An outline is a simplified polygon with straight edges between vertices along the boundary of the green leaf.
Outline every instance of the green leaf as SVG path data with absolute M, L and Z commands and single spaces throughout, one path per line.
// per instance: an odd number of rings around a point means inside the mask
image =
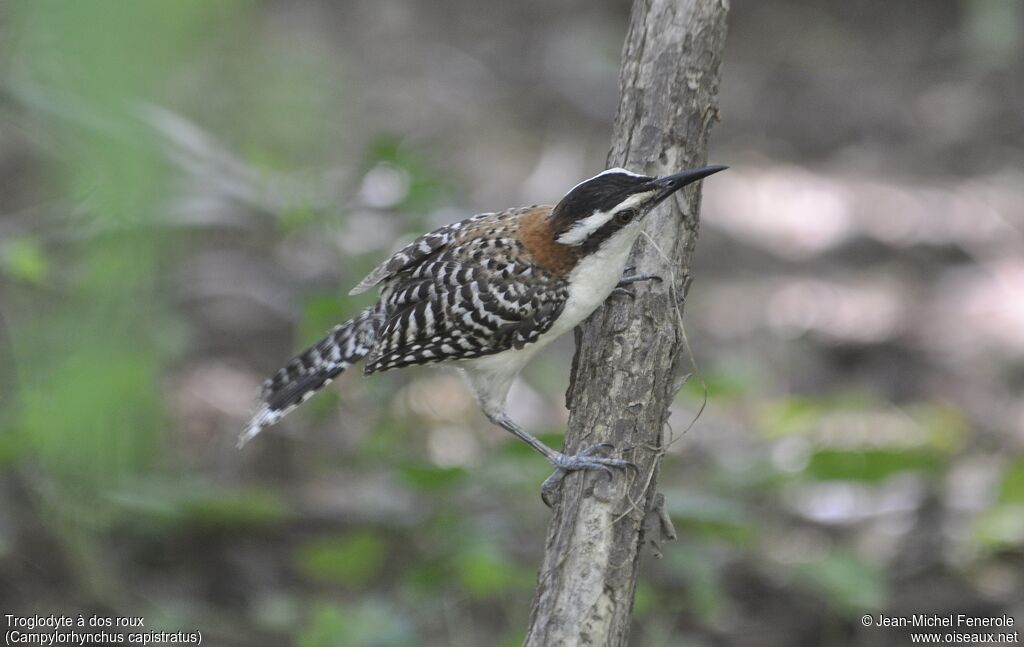
M 873 411 L 879 408 L 880 403 L 870 396 L 857 392 L 840 392 L 818 397 L 793 397 L 774 402 L 763 407 L 757 420 L 763 433 L 770 438 L 796 434 L 809 434 L 816 430 L 826 415 L 838 412 L 862 412 Z
M 319 210 L 306 206 L 299 205 L 285 208 L 279 214 L 278 221 L 278 225 L 283 232 L 294 232 L 315 224 L 323 220 L 324 214 Z
M 1024 504 L 1024 459 L 1019 459 L 1016 463 L 1012 464 L 1006 472 L 1003 479 L 1000 489 L 999 501 L 1003 503 Z
M 809 433 L 815 429 L 825 411 L 825 407 L 819 402 L 805 398 L 790 398 L 766 406 L 759 415 L 758 421 L 764 432 L 769 437 L 779 437 L 789 435 Z
M 41 285 L 45 283 L 49 275 L 50 265 L 41 245 L 34 238 L 23 237 L 11 240 L 5 244 L 0 252 L 0 268 L 5 273 L 18 280 L 37 285 Z
M 421 463 L 407 463 L 399 468 L 401 479 L 412 487 L 420 490 L 435 491 L 447 489 L 462 482 L 467 477 L 468 473 L 463 467 L 444 467 Z
M 289 512 L 279 496 L 269 491 L 253 490 L 229 490 L 200 483 L 170 483 L 160 480 L 134 481 L 130 486 L 113 491 L 109 494 L 108 498 L 122 518 L 129 517 L 133 526 L 193 525 L 207 527 L 253 526 L 274 524 L 283 520 Z
M 705 384 L 707 388 L 707 395 L 709 399 L 734 400 L 750 392 L 756 381 L 751 374 L 736 370 L 738 371 L 724 371 L 709 373 L 702 376 L 692 375 L 686 382 L 680 393 L 682 396 L 697 400 L 703 399 Z
M 186 499 L 183 503 L 184 516 L 187 521 L 205 526 L 267 525 L 281 521 L 287 514 L 286 507 L 279 497 L 268 492 L 245 491 L 190 499 Z
M 449 565 L 443 560 L 437 559 L 428 559 L 415 562 L 410 565 L 405 578 L 413 592 L 426 596 L 435 596 L 443 587 L 450 577 Z
M 97 491 L 116 484 L 120 478 L 141 472 L 153 462 L 157 440 L 162 430 L 156 357 L 141 350 L 109 346 L 114 340 L 92 340 L 93 346 L 76 348 L 47 367 L 32 367 L 47 369 L 49 380 L 29 384 L 22 392 L 24 408 L 21 422 L 28 446 L 49 472 L 80 493 L 90 490 Z
M 0 465 L 13 462 L 19 459 L 25 450 L 25 437 L 12 430 L 6 429 L 0 429 Z
M 503 592 L 529 584 L 530 578 L 524 579 L 514 566 L 507 561 L 493 546 L 482 544 L 470 548 L 456 558 L 456 570 L 460 583 L 469 597 L 478 599 L 492 597 Z
M 322 604 L 315 608 L 306 627 L 300 635 L 297 642 L 299 647 L 348 647 L 341 641 L 346 631 L 347 620 L 344 611 L 338 607 Z
M 934 452 L 922 451 L 901 451 L 874 449 L 861 451 L 820 450 L 813 453 L 803 473 L 810 478 L 824 481 L 833 480 L 850 480 L 877 483 L 897 473 L 907 471 L 939 471 L 945 464 L 945 460 Z
M 974 530 L 975 540 L 981 545 L 997 549 L 1018 547 L 1024 545 L 1024 505 L 1018 504 L 1003 504 L 994 507 L 985 512 L 977 522 Z
M 300 548 L 296 557 L 297 567 L 308 579 L 335 582 L 355 586 L 365 585 L 378 573 L 384 561 L 387 550 L 383 541 L 371 532 L 360 532 L 347 536 L 321 539 L 310 542 Z
M 659 597 L 657 592 L 651 584 L 642 580 L 637 583 L 634 598 L 634 602 L 633 613 L 635 617 L 641 617 L 657 609 Z

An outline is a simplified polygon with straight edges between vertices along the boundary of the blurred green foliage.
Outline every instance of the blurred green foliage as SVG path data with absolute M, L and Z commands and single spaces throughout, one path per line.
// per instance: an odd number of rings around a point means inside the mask
M 767 404 L 759 414 L 758 421 L 764 433 L 771 438 L 792 434 L 806 434 L 811 433 L 819 428 L 824 417 L 838 410 L 862 411 L 870 408 L 873 400 L 862 394 L 841 393 L 822 397 L 789 397 Z
M 698 494 L 678 491 L 666 502 L 667 510 L 674 522 L 688 534 L 692 534 L 707 540 L 716 540 L 742 544 L 750 542 L 757 534 L 754 518 L 741 502 L 735 499 L 706 494 Z
M 109 492 L 109 500 L 116 508 L 119 522 L 140 529 L 148 528 L 158 532 L 171 532 L 186 529 L 199 529 L 206 530 L 250 528 L 278 524 L 288 521 L 289 513 L 284 501 L 275 492 L 252 488 L 241 490 L 224 488 L 194 480 L 182 482 L 150 477 L 126 487 Z
M 313 580 L 331 581 L 355 587 L 364 587 L 375 578 L 383 564 L 387 550 L 386 544 L 377 536 L 369 531 L 362 531 L 349 536 L 320 538 L 310 542 L 300 548 L 297 555 L 297 566 L 304 575 Z
M 713 624 L 720 620 L 727 603 L 727 595 L 715 563 L 710 557 L 715 552 L 714 545 L 715 539 L 705 540 L 684 540 L 679 547 L 675 547 L 666 554 L 667 567 L 684 583 L 684 597 L 679 603 L 679 608 L 687 610 L 708 623 Z
M 804 472 L 809 478 L 821 480 L 846 480 L 878 483 L 901 472 L 912 471 L 938 471 L 946 464 L 942 457 L 934 453 L 906 450 L 901 451 L 879 450 L 848 451 L 830 450 L 819 450 L 812 453 Z
M 1010 463 L 1003 474 L 996 503 L 983 514 L 977 521 L 974 528 L 974 535 L 977 542 L 987 550 L 1012 550 L 1024 544 L 1024 460 L 1017 458 L 1014 462 Z
M 197 1 L 136 3 L 105 2 L 79 3 L 47 1 L 16 3 L 13 14 L 22 55 L 15 81 L 42 110 L 39 114 L 60 144 L 60 154 L 53 158 L 47 171 L 58 199 L 79 205 L 66 215 L 65 230 L 73 235 L 57 269 L 49 262 L 47 245 L 27 237 L 6 242 L 1 254 L 5 271 L 35 286 L 54 283 L 61 295 L 30 305 L 35 296 L 31 287 L 15 291 L 12 301 L 26 306 L 11 323 L 17 362 L 21 369 L 20 420 L 15 427 L 61 495 L 96 504 L 102 501 L 102 491 L 125 478 L 154 468 L 164 425 L 161 377 L 170 350 L 162 340 L 170 311 L 156 287 L 157 273 L 165 253 L 153 229 L 170 170 L 152 138 L 129 115 L 135 97 L 160 98 L 162 85 L 211 14 L 211 4 Z
M 825 593 L 833 605 L 841 614 L 851 616 L 868 611 L 882 609 L 886 599 L 885 584 L 881 573 L 869 563 L 853 554 L 845 551 L 837 551 L 800 564 L 798 571 L 807 581 Z
M 1020 504 L 1024 505 L 1024 459 L 1018 458 L 1015 462 L 1011 463 L 1005 472 L 1001 485 L 999 495 L 999 502 L 1009 504 Z
M 398 137 L 390 135 L 381 135 L 371 144 L 367 158 L 371 165 L 386 164 L 402 172 L 408 179 L 408 190 L 398 207 L 412 214 L 428 213 L 442 203 L 443 199 L 451 194 L 453 189 L 449 180 L 441 172 L 437 171 L 424 154 L 415 148 L 407 145 Z
M 461 467 L 442 467 L 427 463 L 410 463 L 400 465 L 399 473 L 404 482 L 414 489 L 424 491 L 440 491 L 449 489 L 463 483 L 469 475 L 466 469 Z
M 361 604 L 344 607 L 322 604 L 314 609 L 307 628 L 301 633 L 296 644 L 300 647 L 409 647 L 419 644 L 408 621 L 403 618 L 400 612 L 383 601 L 369 600 Z
M 515 590 L 526 593 L 531 589 L 534 579 L 528 572 L 524 572 L 509 560 L 504 554 L 501 546 L 488 542 L 478 542 L 464 547 L 455 557 L 455 569 L 462 588 L 470 598 L 488 598 Z
M 325 334 L 335 326 L 345 321 L 354 314 L 350 309 L 350 305 L 346 299 L 338 298 L 337 294 L 314 294 L 307 297 L 297 332 L 297 345 L 301 348 L 308 347 L 323 338 Z
M 27 282 L 39 286 L 45 285 L 51 270 L 50 263 L 40 242 L 32 237 L 21 237 L 5 241 L 0 252 L 0 269 L 14 279 Z
M 63 495 L 89 498 L 118 483 L 125 477 L 153 467 L 161 422 L 161 399 L 156 385 L 159 378 L 159 358 L 148 352 L 132 352 L 97 332 L 92 335 L 82 334 L 82 348 L 64 348 L 68 355 L 53 359 L 44 385 L 26 388 L 23 393 L 20 429 L 30 440 L 34 454 L 50 476 L 67 488 Z M 29 381 L 33 376 L 32 371 L 25 370 Z
M 737 368 L 733 370 L 721 370 L 690 376 L 684 384 L 680 392 L 681 397 L 702 400 L 705 394 L 709 400 L 717 400 L 734 401 L 751 392 L 756 385 L 755 377 L 743 369 Z

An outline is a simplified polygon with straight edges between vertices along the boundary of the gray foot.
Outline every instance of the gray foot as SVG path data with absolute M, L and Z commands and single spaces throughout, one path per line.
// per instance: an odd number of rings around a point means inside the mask
M 599 451 L 614 449 L 610 443 L 602 443 L 590 447 L 574 455 L 557 454 L 553 462 L 557 470 L 542 483 L 541 496 L 544 503 L 550 508 L 557 501 L 562 481 L 568 472 L 583 470 L 602 470 L 607 474 L 609 479 L 613 478 L 614 474 L 611 468 L 625 469 L 632 468 L 635 472 L 638 468 L 632 462 L 624 460 L 593 455 Z
M 616 294 L 626 295 L 631 297 L 635 296 L 633 292 L 627 287 L 637 282 L 652 281 L 662 282 L 662 277 L 644 273 L 632 273 L 634 268 L 627 268 L 626 273 L 621 278 L 613 292 Z

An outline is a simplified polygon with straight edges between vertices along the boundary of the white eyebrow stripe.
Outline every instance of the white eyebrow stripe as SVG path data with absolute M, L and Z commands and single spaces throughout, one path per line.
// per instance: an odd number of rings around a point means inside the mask
M 648 199 L 657 190 L 652 190 L 634 194 L 613 209 L 613 213 L 616 213 L 622 210 L 634 207 Z
M 605 224 L 613 217 L 615 212 L 595 212 L 595 213 L 574 223 L 569 229 L 558 237 L 556 241 L 562 244 L 569 245 L 577 245 L 582 243 L 595 231 Z
M 590 178 L 583 180 L 569 190 L 566 194 L 567 195 L 580 186 L 597 178 L 605 175 L 614 174 L 622 174 L 634 177 L 644 177 L 643 175 L 629 171 L 620 167 L 615 167 L 603 171 L 600 173 Z
M 609 212 L 597 212 L 576 222 L 565 232 L 557 238 L 556 242 L 567 245 L 577 245 L 582 243 L 593 233 L 609 221 L 619 212 L 625 209 L 631 208 L 641 203 L 651 195 L 652 191 L 632 195 Z

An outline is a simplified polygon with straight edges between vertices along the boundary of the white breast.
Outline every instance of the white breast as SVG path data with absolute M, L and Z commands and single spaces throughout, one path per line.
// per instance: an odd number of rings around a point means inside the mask
M 555 337 L 571 329 L 591 314 L 597 307 L 601 305 L 618 283 L 624 270 L 627 258 L 640 231 L 638 222 L 610 240 L 600 249 L 580 260 L 570 274 L 569 281 L 570 287 L 568 299 L 561 315 L 552 328 L 544 337 L 556 332 Z

